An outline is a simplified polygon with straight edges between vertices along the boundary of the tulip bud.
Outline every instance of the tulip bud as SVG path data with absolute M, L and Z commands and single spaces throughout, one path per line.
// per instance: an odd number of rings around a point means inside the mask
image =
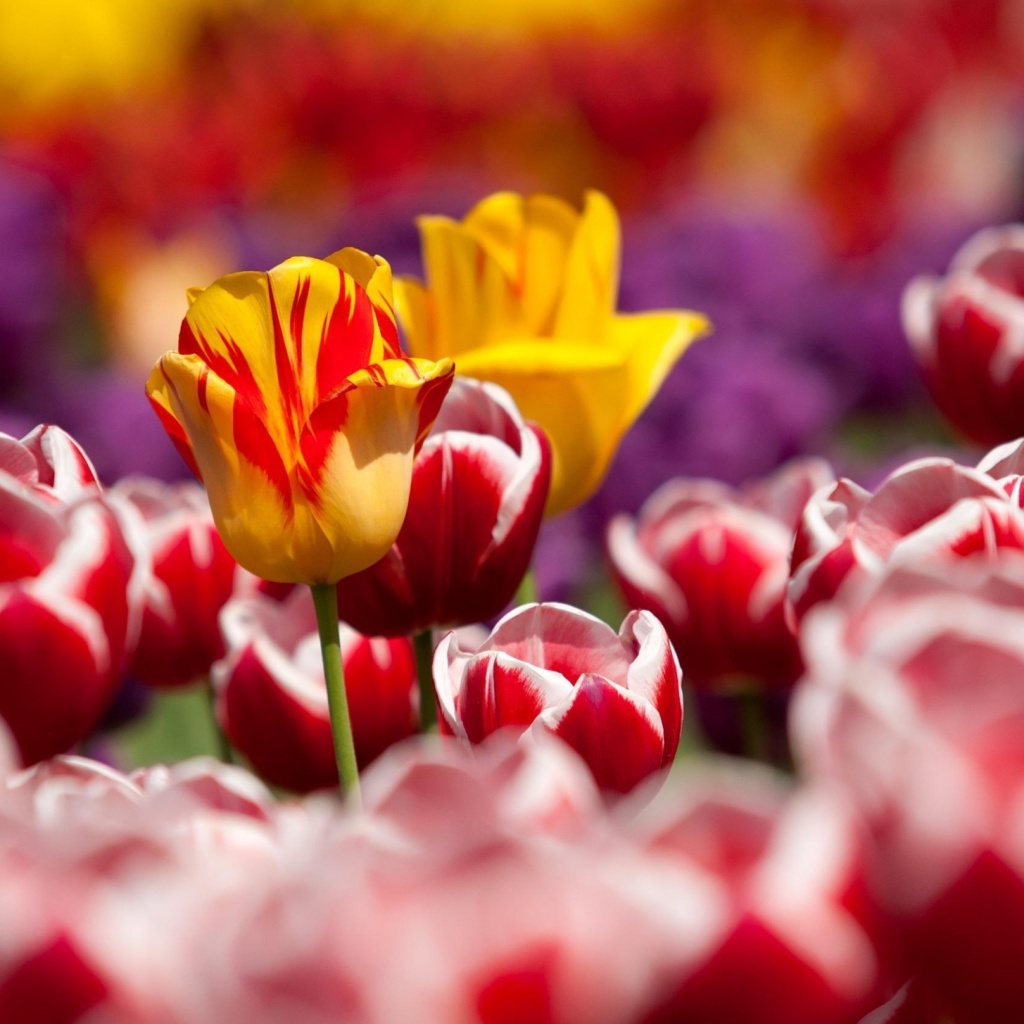
M 402 530 L 390 551 L 371 568 L 342 580 L 338 588 L 340 617 L 365 634 L 398 636 L 442 625 L 462 625 L 493 618 L 507 606 L 527 569 L 540 528 L 551 470 L 549 445 L 538 428 L 525 425 L 509 395 L 497 386 L 457 376 L 431 432 L 414 462 L 409 508 Z

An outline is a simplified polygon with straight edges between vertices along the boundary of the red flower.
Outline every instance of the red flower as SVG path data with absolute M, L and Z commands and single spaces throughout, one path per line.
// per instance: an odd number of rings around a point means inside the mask
M 337 772 L 314 608 L 309 593 L 302 587 L 280 603 L 264 595 L 232 599 L 224 608 L 221 619 L 228 654 L 212 668 L 219 718 L 227 736 L 267 782 L 300 792 L 337 785 Z M 341 641 L 349 707 L 358 763 L 362 768 L 393 743 L 414 733 L 416 722 L 413 695 L 415 688 L 415 662 L 409 640 L 364 637 L 342 624 Z
M 6 720 L 27 764 L 69 749 L 95 726 L 114 694 L 126 654 L 135 636 L 143 571 L 123 531 L 132 527 L 125 513 L 103 497 L 81 448 L 57 428 L 37 428 L 21 443 L 5 436 L 0 441 L 0 650 L 4 651 L 0 680 L 0 717 Z
M 372 567 L 343 580 L 338 587 L 340 617 L 365 634 L 399 636 L 434 626 L 468 624 L 495 617 L 510 602 L 529 565 L 542 518 L 551 474 L 550 446 L 539 428 L 525 425 L 509 394 L 497 386 L 457 376 L 434 425 L 414 464 L 409 508 L 403 527 L 390 551 Z
M 977 232 L 955 255 L 946 278 L 918 277 L 906 289 L 903 301 L 903 325 L 936 403 L 950 422 L 972 440 L 985 444 L 997 443 L 1024 435 L 1024 225 L 1011 225 Z
M 635 520 L 624 514 L 613 519 L 608 530 L 608 552 L 620 587 L 630 607 L 651 609 L 667 627 L 687 680 L 699 686 L 712 686 L 740 677 L 776 686 L 790 686 L 802 671 L 798 647 L 784 617 L 784 602 L 794 528 L 803 505 L 832 476 L 824 462 L 809 459 L 796 462 L 758 485 L 737 492 L 710 480 L 671 480 L 648 499 Z
M 433 665 L 434 682 L 444 729 L 474 744 L 503 727 L 552 731 L 581 754 L 603 789 L 625 792 L 672 762 L 679 741 L 682 718 L 681 676 L 678 661 L 662 625 L 649 612 L 633 612 L 626 618 L 618 635 L 600 620 L 568 606 L 556 604 L 525 605 L 505 615 L 476 653 L 462 652 L 454 633 L 447 634 L 436 648 Z
M 119 482 L 112 491 L 128 500 L 139 512 L 145 523 L 145 536 L 152 562 L 153 577 L 148 585 L 140 635 L 128 669 L 145 683 L 156 686 L 182 686 L 208 674 L 211 664 L 225 653 L 218 621 L 219 611 L 232 594 L 238 567 L 219 537 L 203 489 L 192 483 L 168 485 L 156 480 L 133 478 Z

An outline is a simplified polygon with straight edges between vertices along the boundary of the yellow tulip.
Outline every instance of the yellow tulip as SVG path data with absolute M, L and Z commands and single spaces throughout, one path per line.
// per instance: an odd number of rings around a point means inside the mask
M 707 319 L 699 314 L 682 310 L 616 314 L 620 242 L 619 220 L 610 200 L 598 192 L 587 193 L 582 214 L 555 196 L 524 197 L 504 191 L 484 199 L 460 222 L 439 215 L 419 218 L 426 284 L 404 278 L 396 282 L 397 307 L 412 354 L 427 358 L 456 357 L 460 373 L 498 383 L 511 393 L 526 419 L 537 422 L 548 434 L 553 447 L 553 477 L 546 510 L 549 515 L 567 510 L 586 500 L 600 484 L 624 434 L 648 404 L 679 357 L 693 340 L 710 330 Z
M 323 260 L 293 257 L 266 273 L 246 272 L 229 275 L 190 295 L 191 305 L 182 324 L 177 352 L 167 352 L 154 367 L 146 391 L 170 436 L 207 488 L 214 517 L 227 548 L 242 566 L 269 581 L 331 584 L 376 562 L 393 544 L 406 514 L 414 453 L 431 426 L 453 376 L 453 362 L 405 358 L 400 351 L 393 310 L 391 272 L 385 260 L 347 248 Z

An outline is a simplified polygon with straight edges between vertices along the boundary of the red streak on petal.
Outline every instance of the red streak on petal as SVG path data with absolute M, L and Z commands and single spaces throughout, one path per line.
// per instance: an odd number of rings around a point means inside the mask
M 293 425 L 300 419 L 301 400 L 289 345 L 282 328 L 279 311 L 272 287 L 268 283 L 268 297 L 272 323 L 275 365 L 281 397 L 287 418 Z M 291 338 L 291 350 L 301 346 L 301 322 L 300 334 Z
M 284 507 L 290 516 L 292 509 L 291 483 L 288 472 L 281 455 L 262 419 L 249 405 L 241 394 L 235 396 L 232 425 L 234 444 L 240 456 L 264 473 L 281 498 Z
M 307 277 L 300 279 L 297 284 L 292 306 L 290 325 L 291 335 L 294 343 L 295 359 L 295 368 L 298 379 L 302 380 L 302 370 L 303 348 L 301 342 L 306 309 L 311 283 L 311 278 Z
M 197 395 L 199 403 L 204 412 L 209 413 L 209 409 L 207 395 L 207 391 L 209 371 L 209 367 L 204 367 L 200 374 L 197 383 Z
M 374 320 L 371 303 L 364 290 L 340 270 L 339 300 L 324 327 L 317 362 L 318 397 L 329 394 L 343 383 L 351 374 L 367 365 L 371 356 L 374 333 Z

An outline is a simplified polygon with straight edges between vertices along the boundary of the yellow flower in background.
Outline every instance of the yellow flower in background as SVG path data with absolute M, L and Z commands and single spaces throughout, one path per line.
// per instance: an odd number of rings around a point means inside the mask
M 650 401 L 673 366 L 691 342 L 709 330 L 709 322 L 700 314 L 681 310 L 616 314 L 621 234 L 616 210 L 603 194 L 588 192 L 582 213 L 554 196 L 523 197 L 506 191 L 484 199 L 460 222 L 437 216 L 419 218 L 427 285 L 405 279 L 396 282 L 397 308 L 413 355 L 430 359 L 454 357 L 462 374 L 498 383 L 511 393 L 524 416 L 543 427 L 553 446 L 553 478 L 547 506 L 548 515 L 567 510 L 586 500 L 600 484 L 624 434 Z
M 393 544 L 406 514 L 414 453 L 434 421 L 455 370 L 450 360 L 405 359 L 399 349 L 393 310 L 391 272 L 385 260 L 347 248 L 323 260 L 293 257 L 266 273 L 233 273 L 194 293 L 180 332 L 178 351 L 164 354 L 148 379 L 147 393 L 170 436 L 207 488 L 215 521 L 228 549 L 243 567 L 272 582 L 333 583 L 376 562 Z

